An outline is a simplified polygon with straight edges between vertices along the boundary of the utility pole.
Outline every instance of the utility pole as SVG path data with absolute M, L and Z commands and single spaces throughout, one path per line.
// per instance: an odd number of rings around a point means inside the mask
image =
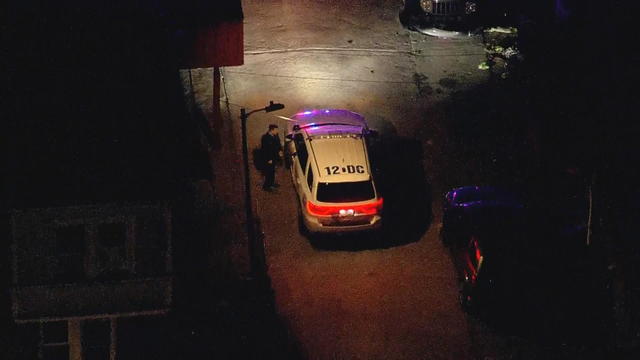
M 241 128 L 242 140 L 242 148 L 244 172 L 245 194 L 246 228 L 248 239 L 248 252 L 250 263 L 250 274 L 253 279 L 258 275 L 257 270 L 260 265 L 257 250 L 257 239 L 255 231 L 255 223 L 253 213 L 249 166 L 248 147 L 246 123 L 249 116 L 254 113 L 261 111 L 270 112 L 280 110 L 284 108 L 284 104 L 276 103 L 270 101 L 269 105 L 263 108 L 247 112 L 245 108 L 240 109 Z

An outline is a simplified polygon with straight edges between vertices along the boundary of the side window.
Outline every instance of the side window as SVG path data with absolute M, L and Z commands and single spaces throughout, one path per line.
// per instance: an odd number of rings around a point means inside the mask
M 120 275 L 124 271 L 128 270 L 127 255 L 127 224 L 123 222 L 105 223 L 97 225 L 97 234 L 95 256 L 93 266 L 94 276 L 106 278 L 116 275 Z
M 111 334 L 112 328 L 110 320 L 106 319 L 91 319 L 83 322 L 82 329 L 82 343 L 83 359 L 87 360 L 100 359 L 110 359 L 111 341 Z
M 313 180 L 313 171 L 311 167 L 309 167 L 307 175 L 307 181 L 309 189 L 312 190 Z
M 294 135 L 294 140 L 296 148 L 297 155 L 300 162 L 301 167 L 304 171 L 306 168 L 307 163 L 308 159 L 308 154 L 304 140 L 304 138 L 302 134 L 298 133 Z
M 166 252 L 168 239 L 167 234 L 168 230 L 162 218 L 158 216 L 137 216 L 135 226 L 135 273 L 144 276 L 152 276 L 156 274 L 163 274 L 166 268 Z
M 56 229 L 56 233 L 55 237 L 56 241 L 56 268 L 53 272 L 56 280 L 65 281 L 79 281 L 85 277 L 85 269 L 84 265 L 85 253 L 85 226 L 81 225 L 67 225 Z
M 42 336 L 41 341 L 41 347 L 42 355 L 41 359 L 47 360 L 52 359 L 69 359 L 68 329 L 68 325 L 67 321 L 49 321 L 41 323 L 41 331 Z

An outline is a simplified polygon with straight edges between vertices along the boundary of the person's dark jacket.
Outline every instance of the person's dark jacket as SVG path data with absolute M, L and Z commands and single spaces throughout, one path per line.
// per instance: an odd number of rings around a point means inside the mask
M 266 163 L 270 160 L 272 160 L 274 164 L 279 160 L 279 153 L 282 149 L 279 136 L 277 135 L 274 136 L 267 132 L 262 136 L 261 140 L 262 160 Z

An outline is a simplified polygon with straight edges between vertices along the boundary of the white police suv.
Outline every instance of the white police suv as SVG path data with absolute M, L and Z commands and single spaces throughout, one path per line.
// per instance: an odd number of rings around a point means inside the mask
M 286 162 L 291 171 L 293 183 L 296 189 L 300 203 L 300 219 L 305 229 L 311 233 L 346 232 L 378 229 L 381 225 L 383 201 L 376 189 L 370 165 L 366 138 L 375 135 L 375 131 L 368 129 L 365 119 L 359 114 L 346 110 L 328 109 L 301 112 L 291 118 L 285 139 Z

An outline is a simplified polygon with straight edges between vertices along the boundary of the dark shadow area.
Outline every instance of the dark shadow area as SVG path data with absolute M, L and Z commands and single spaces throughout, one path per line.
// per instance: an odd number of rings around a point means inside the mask
M 214 198 L 215 189 L 207 188 L 208 182 L 200 182 L 200 186 L 191 187 L 182 191 L 182 196 L 174 203 L 175 265 L 176 277 L 174 298 L 175 306 L 167 321 L 169 327 L 166 358 L 209 357 L 227 359 L 288 358 L 299 359 L 299 351 L 286 326 L 275 310 L 275 302 L 268 278 L 259 276 L 251 280 L 240 280 L 234 271 L 229 250 L 232 242 L 240 241 L 244 234 L 238 232 L 238 228 L 225 223 L 233 215 Z M 257 262 L 264 267 L 264 249 L 258 248 Z M 257 229 L 256 234 L 262 233 Z
M 480 303 L 475 309 L 475 315 L 500 333 L 511 336 L 520 336 L 550 346 L 568 346 L 600 351 L 607 348 L 610 304 L 607 293 L 607 285 L 602 272 L 594 271 L 599 260 L 584 243 L 586 232 L 567 228 L 565 221 L 561 226 L 546 208 L 528 209 L 526 222 L 521 227 L 521 232 L 512 234 L 509 245 L 491 255 L 502 258 L 498 261 L 507 264 L 499 275 L 502 287 L 495 283 L 495 292 L 484 301 L 480 298 Z M 486 270 L 490 268 L 494 259 L 487 255 Z
M 638 126 L 628 118 L 634 112 L 629 109 L 630 82 L 624 77 L 631 63 L 613 49 L 616 39 L 612 29 L 585 33 L 588 23 L 594 24 L 598 15 L 609 16 L 608 10 L 601 12 L 584 5 L 566 20 L 541 15 L 533 33 L 524 28 L 521 45 L 526 54 L 524 62 L 509 79 L 492 78 L 487 84 L 454 93 L 450 101 L 444 104 L 446 140 L 441 150 L 443 163 L 438 164 L 446 190 L 463 185 L 493 185 L 526 193 L 529 217 L 521 232 L 521 243 L 512 286 L 503 298 L 478 310 L 477 316 L 501 334 L 520 336 L 559 350 L 564 346 L 571 346 L 587 358 L 601 358 L 619 342 L 612 333 L 621 329 L 614 321 L 615 281 L 637 284 L 637 273 L 631 265 L 614 277 L 616 261 L 628 264 L 637 257 L 637 251 L 621 251 L 614 262 L 615 252 L 631 230 L 612 218 L 615 213 L 629 221 L 633 212 L 624 204 L 632 192 L 634 177 L 624 159 L 638 154 L 628 133 L 637 133 Z M 629 316 L 638 312 L 637 296 L 617 295 L 618 299 L 625 298 Z M 587 229 L 591 183 L 593 228 L 588 242 Z M 596 42 L 606 48 L 606 58 L 592 47 Z M 635 333 L 638 327 L 628 323 L 625 333 Z M 614 70 L 610 66 L 616 58 L 622 66 Z M 616 96 L 606 94 L 608 86 Z
M 273 296 L 267 284 L 259 284 L 255 282 L 245 282 L 226 287 L 224 297 L 219 293 L 194 298 L 192 302 L 194 310 L 190 312 L 176 311 L 167 316 L 122 318 L 118 323 L 118 359 L 177 359 L 200 358 L 231 359 L 260 359 L 267 358 L 290 359 L 302 359 L 295 344 L 289 340 L 289 335 L 275 311 Z
M 10 171 L 14 206 L 48 206 L 82 202 L 170 198 L 180 178 L 202 176 L 208 167 L 206 153 L 202 153 L 194 127 L 185 109 L 175 57 L 167 40 L 168 33 L 163 21 L 148 9 L 116 3 L 100 8 L 73 3 L 73 9 L 57 5 L 21 6 L 13 4 L 8 36 L 11 69 L 8 86 L 11 90 L 8 105 L 14 157 L 10 163 Z
M 374 170 L 374 174 L 377 190 L 384 200 L 383 218 L 382 227 L 379 231 L 359 234 L 321 235 L 315 235 L 311 236 L 312 245 L 318 249 L 354 251 L 395 247 L 419 241 L 431 224 L 432 218 L 432 209 L 431 186 L 428 182 L 424 170 L 422 159 L 423 153 L 422 144 L 419 140 L 392 135 L 380 135 L 380 138 L 369 141 L 369 152 L 371 165 Z
M 562 178 L 557 177 L 552 181 L 553 189 L 547 192 L 548 198 L 540 198 L 538 193 L 524 194 L 524 208 L 511 208 L 489 204 L 481 205 L 470 202 L 461 208 L 449 211 L 446 219 L 447 237 L 452 260 L 456 266 L 460 283 L 465 295 L 461 300 L 464 308 L 503 336 L 516 336 L 525 338 L 545 346 L 561 348 L 565 346 L 599 357 L 608 347 L 610 324 L 610 300 L 607 292 L 611 285 L 606 280 L 601 256 L 584 242 L 587 236 L 584 218 L 587 203 L 583 193 L 584 184 L 577 183 L 574 176 Z
M 264 175 L 264 166 L 263 155 L 261 149 L 258 147 L 254 147 L 251 151 L 252 157 L 251 155 L 252 161 L 252 163 L 255 169 L 262 175 Z
M 223 223 L 228 217 L 228 210 L 208 197 L 188 188 L 184 193 L 186 197 L 179 200 L 174 207 L 176 220 L 174 232 L 179 239 L 174 249 L 176 258 L 175 309 L 165 321 L 170 331 L 165 332 L 165 351 L 159 359 L 191 358 L 248 359 L 274 358 L 293 359 L 302 359 L 298 345 L 291 335 L 284 321 L 276 312 L 274 295 L 268 278 L 260 276 L 249 280 L 242 280 L 231 270 L 229 244 L 244 235 L 230 232 L 238 230 Z M 258 246 L 257 265 L 264 267 L 264 249 Z M 155 359 L 159 357 L 146 357 L 143 346 L 136 342 L 136 346 L 143 358 Z M 143 331 L 143 338 L 147 343 L 156 342 L 158 338 L 147 337 Z M 256 234 L 261 235 L 258 223 Z
M 274 301 L 268 284 L 242 281 L 230 276 L 229 254 L 225 250 L 231 236 L 218 231 L 222 217 L 209 189 L 193 186 L 213 177 L 206 145 L 213 143 L 205 115 L 199 109 L 188 109 L 180 77 L 177 49 L 181 44 L 172 43 L 175 19 L 168 19 L 158 6 L 163 2 L 140 2 L 118 1 L 101 4 L 73 1 L 51 4 L 13 1 L 10 7 L 5 36 L 8 56 L 7 93 L 3 107 L 7 121 L 3 122 L 3 133 L 10 134 L 5 195 L 4 211 L 11 208 L 45 207 L 147 200 L 167 200 L 171 203 L 174 276 L 173 308 L 168 316 L 157 318 L 134 317 L 122 320 L 122 333 L 118 341 L 118 358 L 145 359 L 216 358 L 297 358 L 296 349 L 290 344 L 287 331 L 273 308 Z M 32 359 L 38 350 L 37 341 L 15 329 L 8 313 L 9 264 L 6 241 L 2 248 L 2 329 L 6 339 L 10 359 Z M 2 234 L 11 239 L 3 216 Z
M 597 359 L 609 347 L 612 308 L 606 270 L 604 250 L 586 246 L 587 194 L 585 175 L 567 176 L 562 172 L 570 163 L 565 162 L 570 156 L 538 132 L 527 112 L 533 110 L 519 99 L 515 88 L 511 93 L 508 87 L 497 92 L 489 85 L 455 95 L 449 109 L 449 140 L 443 153 L 447 166 L 442 169 L 454 183 L 451 188 L 463 185 L 492 185 L 524 193 L 527 200 L 527 220 L 517 235 L 509 240 L 520 243 L 497 256 L 508 257 L 512 267 L 504 270 L 505 281 L 510 284 L 503 291 L 477 307 L 474 314 L 500 334 L 507 336 L 520 336 L 550 347 L 569 346 Z M 544 156 L 547 151 L 554 153 L 550 158 Z M 565 145 L 572 145 L 571 140 L 565 138 Z M 548 146 L 554 146 L 554 151 L 549 151 Z
M 528 256 L 521 256 L 516 259 L 516 266 L 507 274 L 512 284 L 490 300 L 477 306 L 473 314 L 503 336 L 518 336 L 548 347 L 560 349 L 564 347 L 579 349 L 580 353 L 598 358 L 608 349 L 610 337 L 607 288 L 598 274 L 592 271 L 587 250 L 583 248 L 573 247 L 568 255 L 567 249 L 559 249 L 555 247 L 557 254 L 551 255 L 550 248 L 535 250 Z M 535 261 L 545 266 L 536 268 Z M 532 246 L 540 246 L 537 241 L 533 241 Z
M 314 249 L 325 251 L 360 251 L 387 248 L 397 245 L 390 244 L 383 241 L 381 231 L 367 231 L 367 232 L 348 234 L 310 234 L 303 231 L 303 235 L 307 238 Z
M 505 187 L 520 187 L 527 183 L 538 164 L 532 145 L 532 127 L 529 123 L 526 100 L 516 82 L 495 83 L 491 82 L 462 91 L 454 92 L 449 100 L 443 105 L 447 120 L 444 128 L 448 138 L 442 150 L 443 160 L 441 165 L 444 172 L 450 172 L 449 178 L 456 184 L 453 186 L 490 184 Z
M 267 281 L 234 282 L 218 288 L 212 293 L 200 295 L 190 301 L 191 311 L 175 311 L 168 319 L 169 327 L 171 328 L 168 353 L 163 355 L 168 359 L 197 357 L 196 358 L 208 357 L 224 359 L 252 359 L 269 358 L 302 359 L 298 345 L 292 340 L 288 330 L 275 310 L 275 299 Z
M 379 144 L 373 146 L 372 157 L 372 166 L 376 169 L 379 188 L 384 200 L 382 241 L 394 245 L 400 245 L 418 241 L 428 229 L 432 221 L 432 190 L 424 170 L 423 161 L 423 145 L 419 140 L 397 136 L 388 137 L 382 136 Z

